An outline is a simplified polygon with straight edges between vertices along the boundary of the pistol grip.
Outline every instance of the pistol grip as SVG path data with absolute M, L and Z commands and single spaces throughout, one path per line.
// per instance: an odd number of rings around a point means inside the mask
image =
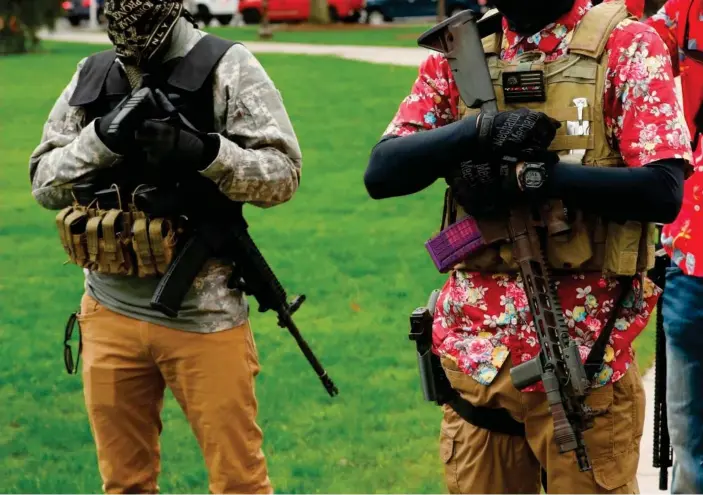
M 521 390 L 540 381 L 542 374 L 542 366 L 538 356 L 528 361 L 511 368 L 510 373 L 513 385 L 519 390 Z

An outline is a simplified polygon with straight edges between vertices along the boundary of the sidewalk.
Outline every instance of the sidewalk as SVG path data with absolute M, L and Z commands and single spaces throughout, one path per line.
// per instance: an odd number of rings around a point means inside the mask
M 367 46 L 307 44 L 268 42 L 244 42 L 245 46 L 254 53 L 285 53 L 311 55 L 328 55 L 373 63 L 413 66 L 417 67 L 430 51 L 422 48 L 383 47 Z M 652 467 L 653 439 L 653 408 L 654 386 L 654 369 L 652 368 L 644 378 L 644 382 L 647 398 L 647 404 L 644 434 L 641 443 L 640 459 L 638 471 L 638 478 L 639 486 L 641 494 L 652 494 L 665 493 L 658 490 L 659 470 Z M 103 44 L 110 44 L 107 36 L 102 32 L 69 31 L 50 33 L 45 31 L 40 33 L 40 37 L 47 40 L 58 41 Z
M 369 46 L 308 44 L 296 43 L 262 42 L 249 42 L 242 42 L 248 49 L 255 53 L 283 53 L 313 55 L 328 55 L 373 63 L 413 66 L 418 66 L 430 51 L 423 48 L 383 47 Z M 76 42 L 94 44 L 110 44 L 107 35 L 101 32 L 79 31 L 64 31 L 51 33 L 46 30 L 39 33 L 40 38 L 53 41 Z

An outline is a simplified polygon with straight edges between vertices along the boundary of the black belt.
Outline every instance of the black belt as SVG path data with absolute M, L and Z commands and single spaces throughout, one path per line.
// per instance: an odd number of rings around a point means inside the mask
M 514 436 L 525 437 L 525 428 L 524 424 L 516 421 L 505 408 L 494 408 L 478 407 L 473 405 L 456 393 L 452 398 L 444 403 L 451 407 L 460 417 L 469 423 L 479 428 L 488 430 L 492 432 Z M 540 478 L 545 494 L 547 491 L 547 474 L 545 469 L 540 469 Z
M 473 405 L 456 393 L 453 397 L 446 402 L 460 417 L 469 423 L 479 428 L 488 430 L 494 432 L 514 436 L 525 436 L 525 429 L 524 424 L 517 421 L 512 417 L 506 409 L 501 408 L 497 409 L 493 408 L 479 407 Z

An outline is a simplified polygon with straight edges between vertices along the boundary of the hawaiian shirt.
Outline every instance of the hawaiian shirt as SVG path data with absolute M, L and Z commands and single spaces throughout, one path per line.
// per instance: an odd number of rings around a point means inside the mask
M 610 141 L 614 149 L 619 149 L 626 164 L 632 168 L 663 159 L 678 158 L 691 159 L 690 138 L 676 94 L 671 65 L 666 47 L 654 30 L 638 22 L 626 19 L 613 31 L 606 47 L 609 58 L 603 111 Z M 436 307 L 433 335 L 435 353 L 453 360 L 461 370 L 483 384 L 489 385 L 510 355 L 514 366 L 537 357 L 539 346 L 520 275 L 453 271 L 443 288 Z M 419 74 L 409 95 L 403 101 L 384 135 L 402 136 L 447 125 L 457 119 L 459 94 L 448 61 L 441 54 L 432 54 L 420 65 Z M 581 356 L 585 359 L 625 288 L 616 279 L 604 279 L 600 273 L 582 273 L 554 278 L 572 339 L 579 345 Z M 605 354 L 606 364 L 593 386 L 601 386 L 621 378 L 635 357 L 631 344 L 645 327 L 661 290 L 645 278 L 642 304 L 634 304 L 634 295 L 624 300 Z M 549 62 L 567 53 L 569 35 L 592 6 L 590 0 L 576 0 L 573 9 L 556 22 L 535 35 L 522 37 L 504 27 L 503 59 L 510 59 L 526 51 L 538 49 L 544 52 Z M 524 391 L 543 390 L 541 382 Z M 640 281 L 635 280 L 633 289 L 639 290 Z
M 668 47 L 671 58 L 674 74 L 680 76 L 685 115 L 692 135 L 696 134 L 694 118 L 703 101 L 703 61 L 693 60 L 684 48 L 691 50 L 703 50 L 703 3 L 699 0 L 669 0 L 658 13 L 648 19 L 647 23 L 657 30 Z M 683 206 L 676 220 L 671 224 L 665 226 L 662 232 L 662 245 L 674 262 L 688 275 L 703 276 L 703 262 L 696 262 L 703 259 L 703 146 L 699 136 L 699 143 L 694 157 L 695 171 L 685 184 Z M 689 19 L 689 33 L 686 37 L 686 15 Z

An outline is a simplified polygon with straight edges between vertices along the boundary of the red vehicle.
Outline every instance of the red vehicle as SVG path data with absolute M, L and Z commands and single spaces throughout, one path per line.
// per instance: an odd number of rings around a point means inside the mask
M 268 13 L 270 22 L 303 22 L 308 20 L 310 13 L 310 0 L 268 0 Z M 331 20 L 335 21 L 354 22 L 358 21 L 364 8 L 365 0 L 328 0 L 328 6 Z M 243 20 L 247 24 L 256 24 L 260 22 L 262 13 L 262 0 L 240 0 L 238 8 Z

